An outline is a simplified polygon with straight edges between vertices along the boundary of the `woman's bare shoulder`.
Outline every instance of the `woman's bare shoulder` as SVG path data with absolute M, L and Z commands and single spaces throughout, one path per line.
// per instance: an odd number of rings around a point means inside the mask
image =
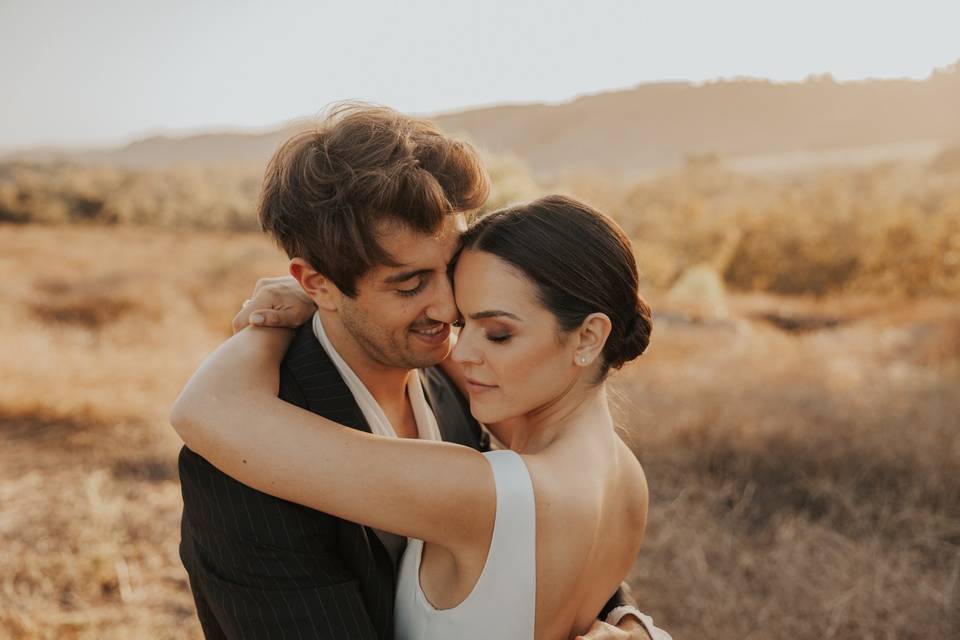
M 622 482 L 624 502 L 631 520 L 639 527 L 645 526 L 649 502 L 649 489 L 644 469 L 634 453 L 626 444 L 622 444 L 618 454 L 621 458 Z
M 532 481 L 536 502 L 538 527 L 542 527 L 546 530 L 556 527 L 563 528 L 567 542 L 578 540 L 586 542 L 594 532 L 596 521 L 603 509 L 604 494 L 601 480 L 589 465 L 576 469 L 543 455 L 524 455 Z

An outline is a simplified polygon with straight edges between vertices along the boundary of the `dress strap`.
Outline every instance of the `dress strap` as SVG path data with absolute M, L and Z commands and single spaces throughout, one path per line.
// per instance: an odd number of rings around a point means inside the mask
M 530 640 L 534 637 L 536 612 L 536 517 L 533 484 L 523 458 L 512 450 L 484 452 L 491 467 L 496 487 L 496 518 L 490 545 L 481 574 L 471 592 L 459 605 L 438 611 L 429 602 L 422 590 L 419 579 L 423 542 L 411 539 L 402 561 L 396 595 L 396 640 L 487 640 L 491 638 L 506 640 Z
M 491 466 L 496 486 L 496 518 L 490 547 L 480 582 L 490 581 L 489 588 L 494 592 L 509 581 L 513 582 L 511 588 L 517 596 L 529 597 L 530 601 L 524 604 L 531 611 L 535 610 L 536 564 L 536 508 L 533 484 L 525 462 L 519 454 L 510 450 L 484 452 Z M 478 584 L 478 591 L 485 591 L 488 585 Z

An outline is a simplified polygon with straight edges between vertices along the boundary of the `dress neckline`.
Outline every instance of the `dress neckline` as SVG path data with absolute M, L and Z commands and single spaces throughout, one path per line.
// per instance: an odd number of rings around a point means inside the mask
M 490 557 L 495 540 L 497 523 L 495 518 L 494 526 L 485 558 L 483 567 L 479 576 L 468 594 L 462 601 L 451 607 L 442 609 L 435 607 L 429 600 L 423 590 L 420 575 L 422 563 L 422 556 L 425 542 L 421 540 L 411 541 L 417 545 L 415 562 L 416 572 L 416 598 L 427 611 L 434 614 L 445 614 L 454 612 L 459 608 L 465 605 L 477 592 L 488 571 L 490 563 Z M 520 461 L 529 478 L 532 486 L 532 480 L 525 462 L 520 454 L 509 449 L 501 449 L 487 452 L 483 455 L 493 455 L 512 454 Z M 495 473 L 492 464 L 491 471 Z M 493 479 L 496 485 L 496 478 Z

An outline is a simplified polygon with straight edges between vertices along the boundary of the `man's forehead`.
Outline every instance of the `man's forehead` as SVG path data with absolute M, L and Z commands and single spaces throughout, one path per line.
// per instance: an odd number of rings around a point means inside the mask
M 444 269 L 458 246 L 460 236 L 463 231 L 463 216 L 451 216 L 444 219 L 443 227 L 436 233 L 427 233 L 415 230 L 405 225 L 394 223 L 378 228 L 378 239 L 381 246 L 394 260 L 396 264 L 390 265 L 380 265 L 372 269 L 379 278 L 386 278 L 399 272 L 414 269 Z
M 412 254 L 446 248 L 451 244 L 456 244 L 464 230 L 460 225 L 451 215 L 444 219 L 442 226 L 435 232 L 425 232 L 414 229 L 406 225 L 397 223 L 381 224 L 377 231 L 377 238 L 382 247 L 395 256 L 401 252 Z
M 418 230 L 406 223 L 401 219 L 393 217 L 387 217 L 380 220 L 376 223 L 375 230 L 376 235 L 382 240 L 386 239 L 392 236 L 422 236 L 426 238 L 452 235 L 459 236 L 466 230 L 468 225 L 466 215 L 460 211 L 444 216 L 437 230 L 431 233 Z

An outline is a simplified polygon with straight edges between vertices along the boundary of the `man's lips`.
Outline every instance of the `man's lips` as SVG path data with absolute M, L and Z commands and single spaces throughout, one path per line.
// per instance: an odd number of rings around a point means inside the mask
M 416 338 L 432 346 L 443 344 L 449 338 L 450 332 L 450 324 L 438 324 L 431 327 L 411 328 L 410 331 Z

